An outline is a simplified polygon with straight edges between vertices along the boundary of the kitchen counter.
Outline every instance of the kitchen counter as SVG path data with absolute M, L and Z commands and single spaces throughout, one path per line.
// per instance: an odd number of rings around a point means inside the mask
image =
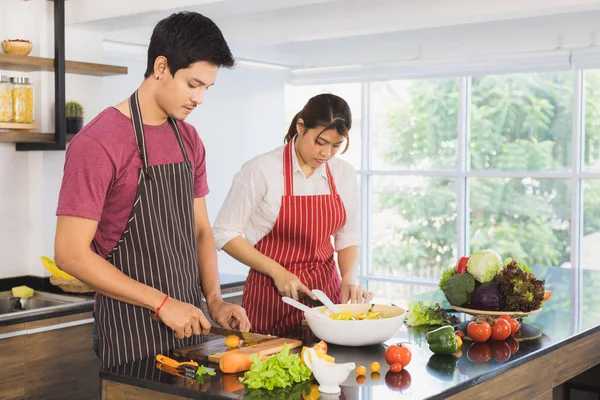
M 469 361 L 486 356 L 487 350 L 479 346 L 469 350 L 469 342 L 465 342 L 461 358 L 434 356 L 429 350 L 422 330 L 402 327 L 388 343 L 409 342 L 413 357 L 411 363 L 400 373 L 389 373 L 384 358 L 385 345 L 357 348 L 330 346 L 329 352 L 339 362 L 351 361 L 368 367 L 374 360 L 382 364 L 379 378 L 375 380 L 368 376 L 364 383 L 358 384 L 354 371 L 342 386 L 342 394 L 323 398 L 357 399 L 494 398 L 551 399 L 553 388 L 597 364 L 600 360 L 600 272 L 588 270 L 575 270 L 556 268 L 534 268 L 535 275 L 546 280 L 546 287 L 554 293 L 542 311 L 526 318 L 524 322 L 540 329 L 544 333 L 540 339 L 520 342 L 518 351 L 502 362 L 493 351 L 492 358 L 486 362 Z M 235 379 L 241 375 L 224 375 L 218 372 L 216 376 L 206 378 L 203 384 L 176 377 L 156 369 L 154 360 L 149 359 L 100 371 L 104 389 L 110 387 L 152 397 L 214 399 L 267 398 L 300 398 L 301 389 L 310 389 L 310 382 L 276 393 L 261 391 L 245 391 Z M 439 289 L 412 298 L 439 303 L 445 307 L 449 307 Z M 296 337 L 301 337 L 306 344 L 311 344 L 317 340 L 306 327 L 298 327 Z M 471 318 L 464 314 L 458 314 L 465 321 Z

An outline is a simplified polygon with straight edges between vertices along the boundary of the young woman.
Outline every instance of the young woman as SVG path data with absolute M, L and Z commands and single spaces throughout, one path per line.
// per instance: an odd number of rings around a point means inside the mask
M 332 94 L 321 94 L 312 98 L 294 118 L 285 137 L 285 145 L 255 158 L 245 164 L 235 178 L 229 193 L 216 219 L 213 230 L 217 247 L 251 268 L 245 287 L 243 303 L 254 332 L 277 334 L 299 324 L 302 319 L 302 312 L 282 302 L 281 296 L 288 296 L 301 301 L 303 295 L 314 298 L 311 289 L 321 289 L 336 303 L 369 302 L 374 294 L 365 291 L 355 282 L 360 239 L 358 212 L 358 191 L 355 171 L 351 165 L 335 156 L 341 148 L 347 149 L 352 120 L 349 107 L 345 100 Z M 334 257 L 336 251 L 339 269 Z

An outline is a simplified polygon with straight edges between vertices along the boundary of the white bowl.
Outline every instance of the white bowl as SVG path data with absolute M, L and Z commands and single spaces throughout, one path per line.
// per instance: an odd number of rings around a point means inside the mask
M 380 311 L 385 315 L 390 315 L 390 318 L 357 320 L 334 320 L 328 317 L 332 314 L 325 306 L 315 307 L 312 309 L 322 314 L 326 318 L 320 318 L 305 312 L 304 316 L 312 332 L 320 339 L 328 343 L 344 346 L 368 346 L 382 343 L 393 337 L 403 324 L 406 314 L 406 310 L 400 307 L 376 304 L 371 311 Z M 367 312 L 372 304 L 338 304 L 337 307 L 342 311 L 352 311 L 354 316 L 355 315 Z

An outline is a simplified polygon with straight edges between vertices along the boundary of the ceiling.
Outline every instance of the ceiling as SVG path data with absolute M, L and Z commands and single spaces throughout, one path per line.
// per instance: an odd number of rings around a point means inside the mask
M 534 25 L 551 36 L 548 46 L 553 47 L 557 40 L 554 34 L 557 25 L 578 25 L 581 18 L 589 20 L 590 26 L 596 26 L 600 12 L 600 0 L 321 0 L 172 0 L 168 2 L 156 0 L 79 0 L 67 2 L 66 25 L 100 32 L 105 40 L 116 42 L 147 45 L 154 25 L 161 19 L 176 11 L 185 10 L 197 11 L 211 18 L 219 25 L 237 58 L 284 65 L 296 68 L 311 68 L 364 63 L 365 57 L 374 62 L 390 62 L 419 56 L 444 43 L 448 51 L 455 52 L 478 41 L 493 41 L 495 36 L 505 36 L 529 28 Z M 565 26 L 564 31 L 568 32 L 571 26 Z

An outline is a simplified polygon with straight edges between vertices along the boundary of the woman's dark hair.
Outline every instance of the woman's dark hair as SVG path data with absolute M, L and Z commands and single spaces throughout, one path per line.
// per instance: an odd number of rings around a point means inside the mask
M 147 78 L 154 73 L 154 63 L 159 56 L 165 56 L 170 70 L 173 77 L 178 70 L 188 68 L 192 63 L 204 61 L 219 67 L 232 67 L 235 63 L 234 59 L 221 31 L 212 20 L 198 13 L 192 12 L 181 12 L 173 14 L 159 22 L 154 28 L 148 49 L 147 68 L 144 77 Z
M 347 151 L 349 144 L 349 131 L 352 125 L 352 118 L 350 109 L 346 101 L 340 97 L 332 94 L 320 94 L 311 98 L 306 104 L 301 111 L 296 114 L 291 123 L 288 131 L 284 139 L 285 143 L 289 142 L 298 134 L 296 126 L 299 119 L 303 120 L 306 130 L 318 127 L 323 127 L 317 138 L 325 131 L 335 128 L 337 132 L 346 139 L 346 146 L 342 153 Z

